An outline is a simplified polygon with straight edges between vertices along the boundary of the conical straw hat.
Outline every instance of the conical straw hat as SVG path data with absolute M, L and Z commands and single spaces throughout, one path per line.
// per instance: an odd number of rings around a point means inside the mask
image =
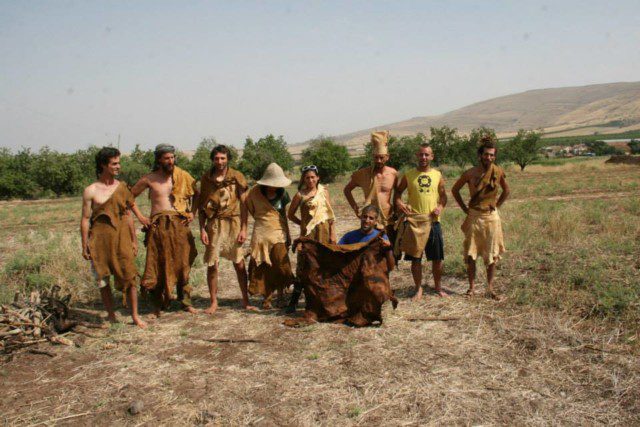
M 371 142 L 373 146 L 373 151 L 374 155 L 383 155 L 388 154 L 388 145 L 389 131 L 379 131 L 371 133 Z
M 267 186 L 281 188 L 289 186 L 291 184 L 291 180 L 286 177 L 282 168 L 276 163 L 270 163 L 267 167 L 261 179 L 257 181 L 257 184 Z

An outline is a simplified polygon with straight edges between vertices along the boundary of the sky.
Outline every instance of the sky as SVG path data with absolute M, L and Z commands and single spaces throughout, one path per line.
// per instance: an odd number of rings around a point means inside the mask
M 337 135 L 416 117 L 441 114 L 475 102 L 533 89 L 640 80 L 640 1 L 630 1 L 296 1 L 115 1 L 32 1 L 0 0 L 0 147 L 37 149 L 46 146 L 66 153 L 96 145 L 118 144 L 125 153 L 139 143 L 143 150 L 168 141 L 182 150 L 194 150 L 203 137 L 214 137 L 218 142 L 241 147 L 248 136 L 257 139 L 268 134 L 282 135 L 290 145 L 321 135 Z

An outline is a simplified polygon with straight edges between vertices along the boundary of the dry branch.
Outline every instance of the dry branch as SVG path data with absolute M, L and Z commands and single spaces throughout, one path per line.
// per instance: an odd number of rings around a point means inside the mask
M 222 338 L 210 338 L 208 339 L 203 339 L 203 341 L 217 343 L 261 343 L 262 341 L 254 339 L 244 339 Z
M 44 292 L 33 291 L 28 297 L 22 294 L 15 294 L 14 303 L 0 306 L 0 352 L 7 354 L 25 347 L 45 341 L 72 346 L 72 341 L 58 335 L 74 327 L 76 323 L 68 321 L 68 305 L 69 297 L 60 298 L 58 294 L 59 287 L 55 286 Z M 45 352 L 40 354 L 52 355 Z
M 460 319 L 462 317 L 448 316 L 445 316 L 441 317 L 431 317 L 409 318 L 405 319 L 410 322 L 425 321 L 455 321 Z

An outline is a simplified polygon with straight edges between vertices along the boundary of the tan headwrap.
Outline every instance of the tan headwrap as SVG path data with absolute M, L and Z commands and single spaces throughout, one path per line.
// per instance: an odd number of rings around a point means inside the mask
M 389 131 L 379 131 L 371 133 L 371 143 L 373 146 L 373 155 L 384 155 L 388 154 L 388 147 Z

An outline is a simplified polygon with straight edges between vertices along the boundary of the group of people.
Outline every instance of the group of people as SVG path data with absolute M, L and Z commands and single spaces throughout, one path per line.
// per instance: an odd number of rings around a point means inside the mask
M 444 241 L 440 222 L 447 200 L 443 175 L 431 166 L 434 156 L 432 148 L 425 142 L 416 153 L 417 165 L 400 178 L 398 172 L 387 165 L 389 132 L 372 133 L 373 165 L 354 172 L 344 189 L 344 194 L 361 226 L 337 240 L 334 213 L 328 189 L 320 183 L 319 169 L 314 165 L 303 166 L 297 192 L 291 199 L 286 189 L 291 183 L 280 166 L 272 162 L 251 189 L 242 173 L 228 166 L 233 155 L 226 145 L 217 145 L 210 154 L 212 165 L 197 182 L 190 174 L 175 164 L 175 148 L 167 143 L 156 146 L 154 169 L 130 188 L 116 179 L 120 171 L 120 151 L 106 146 L 96 154 L 96 181 L 84 190 L 81 223 L 82 255 L 91 262 L 91 267 L 110 321 L 116 321 L 109 277 L 114 276 L 114 286 L 123 292 L 135 324 L 143 328 L 147 325 L 138 315 L 137 283 L 152 296 L 156 316 L 176 298 L 187 312 L 197 313 L 191 302 L 190 269 L 198 253 L 190 225 L 197 215 L 207 271 L 206 278 L 212 303 L 204 312 L 212 315 L 217 309 L 219 260 L 221 256 L 233 262 L 245 309 L 258 310 L 249 302 L 249 295 L 263 295 L 263 308 L 271 308 L 274 295 L 283 306 L 284 290 L 293 284 L 293 291 L 285 311 L 294 313 L 303 288 L 304 263 L 298 262 L 295 276 L 288 255 L 292 243 L 289 220 L 300 227 L 300 235 L 327 245 L 361 245 L 377 238 L 381 240 L 390 272 L 401 257 L 410 260 L 416 300 L 422 297 L 422 256 L 431 261 L 436 294 L 445 297 L 441 284 L 444 255 Z M 493 140 L 486 138 L 478 149 L 479 164 L 465 172 L 452 188 L 453 196 L 467 216 L 462 226 L 465 236 L 463 251 L 468 273 L 470 296 L 475 292 L 476 258 L 482 257 L 487 268 L 488 296 L 495 297 L 493 282 L 496 263 L 504 251 L 502 231 L 498 210 L 510 192 L 504 172 L 495 162 L 497 148 Z M 145 230 L 146 261 L 141 280 L 135 265 L 138 243 L 133 218 L 134 214 Z M 136 203 L 136 198 L 148 189 L 151 207 L 149 216 L 143 215 Z M 250 243 L 248 272 L 245 262 L 249 214 L 255 219 Z M 365 193 L 363 203 L 359 205 L 352 193 L 357 186 Z M 459 192 L 468 183 L 471 200 L 466 205 Z M 402 197 L 405 189 L 409 194 L 406 202 Z

